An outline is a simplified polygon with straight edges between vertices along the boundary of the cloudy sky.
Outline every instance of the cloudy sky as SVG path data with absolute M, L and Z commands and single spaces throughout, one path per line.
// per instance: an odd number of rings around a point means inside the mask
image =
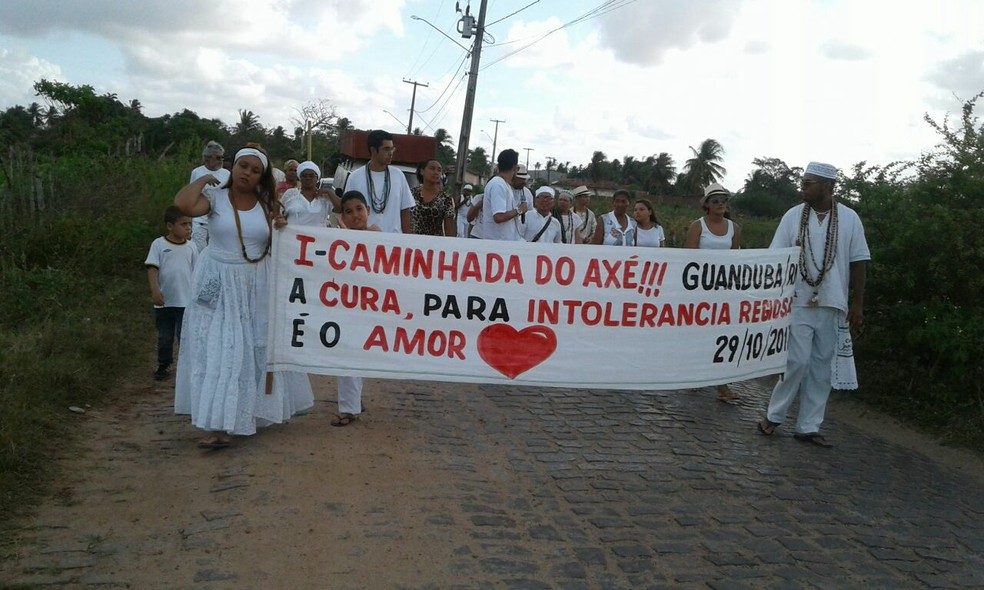
M 497 148 L 514 147 L 533 165 L 550 157 L 583 165 L 599 149 L 611 159 L 669 152 L 680 168 L 702 139 L 716 138 L 726 149 L 727 188 L 739 189 L 757 157 L 779 157 L 794 167 L 815 159 L 846 167 L 863 160 L 876 164 L 914 157 L 938 141 L 922 117 L 958 113 L 963 101 L 984 89 L 984 1 L 968 0 L 488 0 L 487 41 L 482 57 L 471 144 L 491 150 L 494 119 L 500 119 Z M 417 16 L 467 47 L 456 30 L 459 16 L 452 0 L 1 0 L 0 5 L 0 108 L 37 101 L 30 86 L 41 77 L 116 93 L 123 102 L 138 98 L 149 117 L 187 109 L 234 124 L 239 108 L 255 111 L 264 127 L 291 126 L 297 107 L 327 98 L 358 127 L 401 131 L 409 112 L 412 87 L 404 78 L 430 85 L 418 89 L 414 123 L 428 132 L 443 127 L 458 137 L 467 82 L 466 52 Z M 470 0 L 472 14 L 477 17 L 481 0 Z

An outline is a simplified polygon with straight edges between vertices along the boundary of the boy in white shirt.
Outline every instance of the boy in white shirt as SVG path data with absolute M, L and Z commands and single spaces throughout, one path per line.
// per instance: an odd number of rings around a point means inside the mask
M 158 367 L 154 375 L 155 380 L 160 381 L 168 378 L 170 366 L 173 362 L 173 346 L 176 339 L 180 343 L 181 327 L 184 310 L 190 299 L 193 269 L 198 253 L 198 248 L 191 240 L 193 219 L 184 215 L 173 205 L 166 209 L 164 217 L 167 234 L 153 241 L 145 263 L 155 312 L 155 322 L 158 334 Z

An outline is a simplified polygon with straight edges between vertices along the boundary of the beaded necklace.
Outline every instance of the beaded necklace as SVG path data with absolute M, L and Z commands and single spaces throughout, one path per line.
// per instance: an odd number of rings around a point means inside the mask
M 272 242 L 272 215 L 265 215 L 267 218 L 269 234 L 266 246 L 260 257 L 255 259 L 250 258 L 246 249 L 242 233 L 241 222 L 239 214 L 231 193 L 229 191 L 228 197 L 233 210 L 237 231 L 238 238 L 241 246 L 243 256 L 246 261 L 254 264 L 263 260 L 270 251 Z M 258 199 L 258 202 L 264 210 L 266 209 Z
M 386 207 L 389 198 L 391 185 L 390 182 L 390 170 L 388 166 L 386 167 L 383 189 L 383 195 L 381 199 L 376 195 L 370 167 L 367 163 L 365 167 L 370 196 L 371 206 L 374 213 L 378 214 L 382 214 Z
M 565 227 L 564 220 L 564 214 L 560 214 L 558 218 L 561 226 L 561 231 L 562 243 L 574 243 L 574 238 L 573 213 L 569 211 L 566 215 L 568 219 L 567 227 Z M 570 237 L 568 239 L 568 233 Z
M 803 213 L 801 217 L 798 240 L 801 247 L 799 260 L 800 274 L 806 283 L 813 288 L 813 294 L 809 302 L 810 307 L 817 307 L 819 300 L 819 288 L 827 272 L 832 268 L 836 256 L 838 232 L 838 220 L 836 202 L 831 207 L 824 247 L 822 264 L 817 263 L 810 238 L 809 221 L 809 215 L 812 208 L 808 205 L 804 205 Z M 817 272 L 816 278 L 811 278 L 809 269 L 807 267 L 807 250 L 809 250 L 809 260 Z

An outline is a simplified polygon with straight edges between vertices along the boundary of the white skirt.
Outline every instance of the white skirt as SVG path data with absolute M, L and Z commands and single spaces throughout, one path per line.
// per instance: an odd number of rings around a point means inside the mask
M 190 414 L 194 425 L 207 431 L 223 431 L 237 435 L 253 435 L 258 427 L 284 422 L 292 416 L 313 407 L 313 393 L 306 373 L 288 372 L 272 372 L 272 387 L 268 388 L 266 366 L 269 304 L 268 257 L 256 264 L 247 263 L 238 252 L 235 256 L 207 247 L 199 257 L 194 272 L 191 302 L 185 310 L 175 387 L 175 413 Z

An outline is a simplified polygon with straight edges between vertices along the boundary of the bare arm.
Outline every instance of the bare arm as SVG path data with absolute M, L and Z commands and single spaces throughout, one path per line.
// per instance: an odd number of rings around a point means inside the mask
M 483 199 L 470 206 L 467 215 L 467 221 L 470 223 L 474 222 L 483 207 Z
M 159 269 L 154 266 L 148 266 L 147 268 L 149 284 L 154 305 L 160 306 L 164 306 L 165 302 L 162 294 L 159 288 L 159 280 L 158 282 Z
M 734 229 L 733 233 L 731 249 L 741 249 L 740 243 L 741 233 L 741 226 L 736 223 L 733 223 L 733 227 Z
M 604 238 L 604 224 L 602 220 L 598 219 L 596 224 L 596 228 L 594 233 L 590 241 L 591 244 L 599 245 L 603 244 Z
M 457 237 L 457 233 L 456 222 L 455 218 L 445 218 L 443 223 L 444 227 L 444 236 L 449 237 Z
M 410 208 L 401 210 L 401 227 L 402 233 L 407 234 L 412 233 L 412 219 L 411 215 Z
M 213 175 L 206 175 L 178 190 L 174 200 L 174 205 L 185 215 L 192 217 L 196 217 L 207 215 L 210 211 L 210 204 L 203 192 L 206 186 L 219 184 L 219 182 Z
M 695 221 L 690 226 L 687 233 L 684 247 L 687 248 L 695 249 L 699 247 L 699 243 L 701 230 L 699 221 Z
M 863 303 L 866 279 L 866 275 L 867 261 L 859 261 L 850 263 L 850 290 L 851 300 L 849 305 L 848 318 L 847 317 L 851 330 L 857 330 L 861 328 L 863 324 Z

